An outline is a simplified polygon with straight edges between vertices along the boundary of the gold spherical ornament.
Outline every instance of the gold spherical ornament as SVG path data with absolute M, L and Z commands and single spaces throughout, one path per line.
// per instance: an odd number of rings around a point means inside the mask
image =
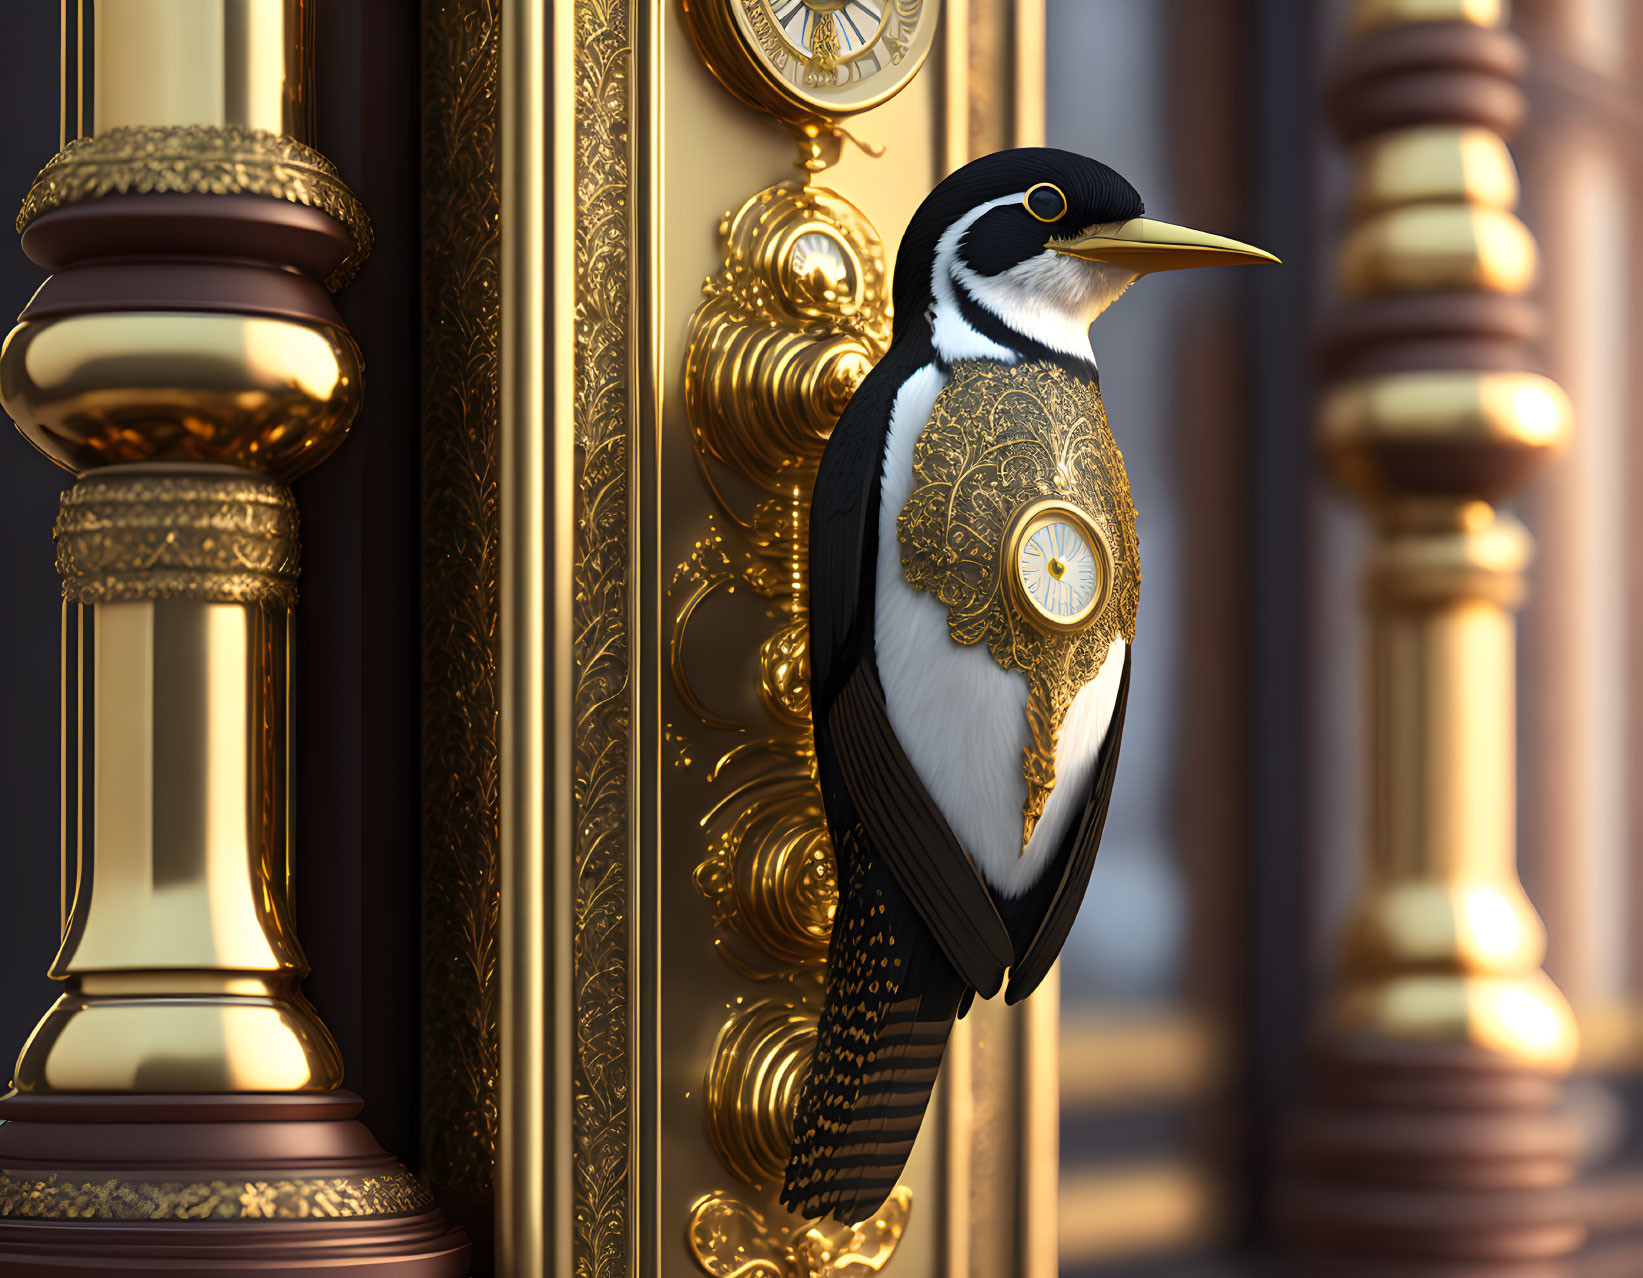
M 912 79 L 931 50 L 940 7 L 939 0 L 685 0 L 683 14 L 706 64 L 732 93 L 754 106 L 796 125 L 828 124 L 885 102 Z

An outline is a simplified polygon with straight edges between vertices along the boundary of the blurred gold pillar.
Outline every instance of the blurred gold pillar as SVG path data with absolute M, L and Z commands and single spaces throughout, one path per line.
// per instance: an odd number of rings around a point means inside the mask
M 1557 385 L 1527 369 L 1538 316 L 1522 297 L 1535 281 L 1536 245 L 1514 212 L 1518 180 L 1504 141 L 1522 115 L 1520 43 L 1504 29 L 1504 5 L 1466 0 L 1359 0 L 1352 12 L 1352 38 L 1332 83 L 1330 109 L 1338 133 L 1354 147 L 1355 182 L 1338 267 L 1346 304 L 1326 344 L 1320 447 L 1336 478 L 1362 501 L 1376 524 L 1365 580 L 1369 619 L 1369 859 L 1344 937 L 1340 988 L 1321 1021 L 1308 1103 L 1291 1148 L 1298 1175 L 1283 1202 L 1288 1233 L 1318 1272 L 1439 1272 L 1541 1272 L 1583 1237 L 1559 1187 L 1572 1177 L 1573 1131 L 1556 1113 L 1556 1079 L 1575 1059 L 1576 1027 L 1566 1002 L 1540 969 L 1546 933 L 1516 878 L 1515 623 L 1532 546 L 1526 530 L 1495 508 L 1570 437 L 1570 405 Z

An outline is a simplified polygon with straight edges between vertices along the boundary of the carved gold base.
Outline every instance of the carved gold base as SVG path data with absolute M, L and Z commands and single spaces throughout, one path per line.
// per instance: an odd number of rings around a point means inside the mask
M 0 1100 L 0 1272 L 11 1278 L 58 1278 L 79 1274 L 242 1274 L 276 1278 L 323 1273 L 329 1278 L 465 1278 L 469 1271 L 467 1241 L 434 1208 L 426 1189 L 354 1120 L 361 1102 L 349 1093 L 320 1096 L 246 1095 L 219 1097 L 176 1095 L 9 1096 Z

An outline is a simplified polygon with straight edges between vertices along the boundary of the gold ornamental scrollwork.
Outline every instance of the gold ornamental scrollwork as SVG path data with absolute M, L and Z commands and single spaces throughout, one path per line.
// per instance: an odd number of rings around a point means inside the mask
M 890 334 L 888 282 L 882 243 L 862 212 L 832 191 L 790 180 L 760 192 L 720 224 L 725 256 L 723 268 L 704 285 L 705 300 L 692 318 L 685 372 L 686 405 L 699 451 L 770 494 L 788 495 L 795 480 L 810 483 L 833 425 L 862 378 L 887 347 Z
M 717 921 L 780 963 L 796 969 L 816 969 L 824 960 L 837 891 L 814 766 L 809 720 L 805 580 L 809 495 L 822 450 L 848 398 L 890 341 L 888 278 L 882 242 L 864 214 L 831 190 L 789 180 L 760 192 L 720 222 L 725 264 L 704 286 L 704 300 L 691 320 L 684 376 L 685 400 L 701 472 L 718 510 L 674 580 L 678 603 L 670 649 L 672 673 L 681 698 L 707 727 L 745 736 L 712 768 L 709 780 L 729 784 L 729 794 L 703 816 L 710 853 L 697 872 L 697 884 L 712 901 Z M 687 671 L 688 641 L 700 608 L 716 595 L 740 589 L 772 601 L 776 624 L 757 652 L 764 721 L 749 726 L 713 711 L 696 691 Z
M 705 1104 L 710 1138 L 726 1170 L 760 1193 L 779 1183 L 791 1149 L 794 1106 L 815 1048 L 822 975 L 838 897 L 836 868 L 816 778 L 809 698 L 806 563 L 810 495 L 822 451 L 848 399 L 890 342 L 889 284 L 882 242 L 866 216 L 834 191 L 792 180 L 761 191 L 721 222 L 724 266 L 708 280 L 690 327 L 683 386 L 696 457 L 716 510 L 673 581 L 676 609 L 669 656 L 677 692 L 705 730 L 741 737 L 708 769 L 707 780 L 726 791 L 700 818 L 708 849 L 694 876 L 723 932 L 719 953 L 752 981 L 784 983 L 787 992 L 736 1008 L 721 1030 L 707 1071 Z M 706 1196 L 693 1207 L 687 1235 L 699 1267 L 715 1278 L 814 1278 L 876 1271 L 888 1261 L 904 1230 L 912 1194 L 900 1187 L 877 1218 L 855 1228 L 808 1228 L 777 1210 L 769 1218 L 730 1191 Z M 694 686 L 688 672 L 690 639 L 705 605 L 738 591 L 768 601 L 773 627 L 748 654 L 758 664 L 759 710 L 747 723 L 714 710 Z M 760 957 L 749 960 L 727 941 L 750 945 Z
M 780 1180 L 792 1144 L 794 1108 L 816 1044 L 817 1022 L 813 1013 L 776 999 L 764 999 L 737 1011 L 721 1030 L 707 1075 L 706 1098 L 710 1139 L 725 1166 L 744 1181 L 758 1188 Z
M 58 565 L 67 601 L 87 605 L 147 600 L 186 599 L 224 603 L 269 603 L 285 610 L 295 605 L 299 554 L 297 506 L 290 492 L 282 484 L 253 476 L 154 475 L 134 473 L 92 475 L 64 492 L 55 531 Z
M 723 1193 L 705 1196 L 693 1206 L 687 1236 L 694 1257 L 709 1278 L 855 1278 L 885 1269 L 904 1234 L 911 1209 L 911 1191 L 899 1185 L 874 1217 L 856 1226 L 802 1226 L 781 1228 L 750 1207 Z
M 199 194 L 264 196 L 307 206 L 333 217 L 349 231 L 353 249 L 325 282 L 333 291 L 346 285 L 370 253 L 375 235 L 364 207 L 342 179 L 334 164 L 319 152 L 290 137 L 240 125 L 187 125 L 111 129 L 69 142 L 39 173 L 25 198 L 15 226 L 20 235 L 35 219 L 61 207 L 108 196 L 134 194 Z

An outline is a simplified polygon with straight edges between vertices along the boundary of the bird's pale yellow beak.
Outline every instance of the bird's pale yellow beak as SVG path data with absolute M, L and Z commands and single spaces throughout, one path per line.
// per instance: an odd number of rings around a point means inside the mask
M 1062 240 L 1051 240 L 1047 246 L 1059 253 L 1108 264 L 1139 274 L 1198 267 L 1255 263 L 1279 264 L 1280 258 L 1253 246 L 1225 237 L 1146 218 L 1133 218 L 1114 226 Z

